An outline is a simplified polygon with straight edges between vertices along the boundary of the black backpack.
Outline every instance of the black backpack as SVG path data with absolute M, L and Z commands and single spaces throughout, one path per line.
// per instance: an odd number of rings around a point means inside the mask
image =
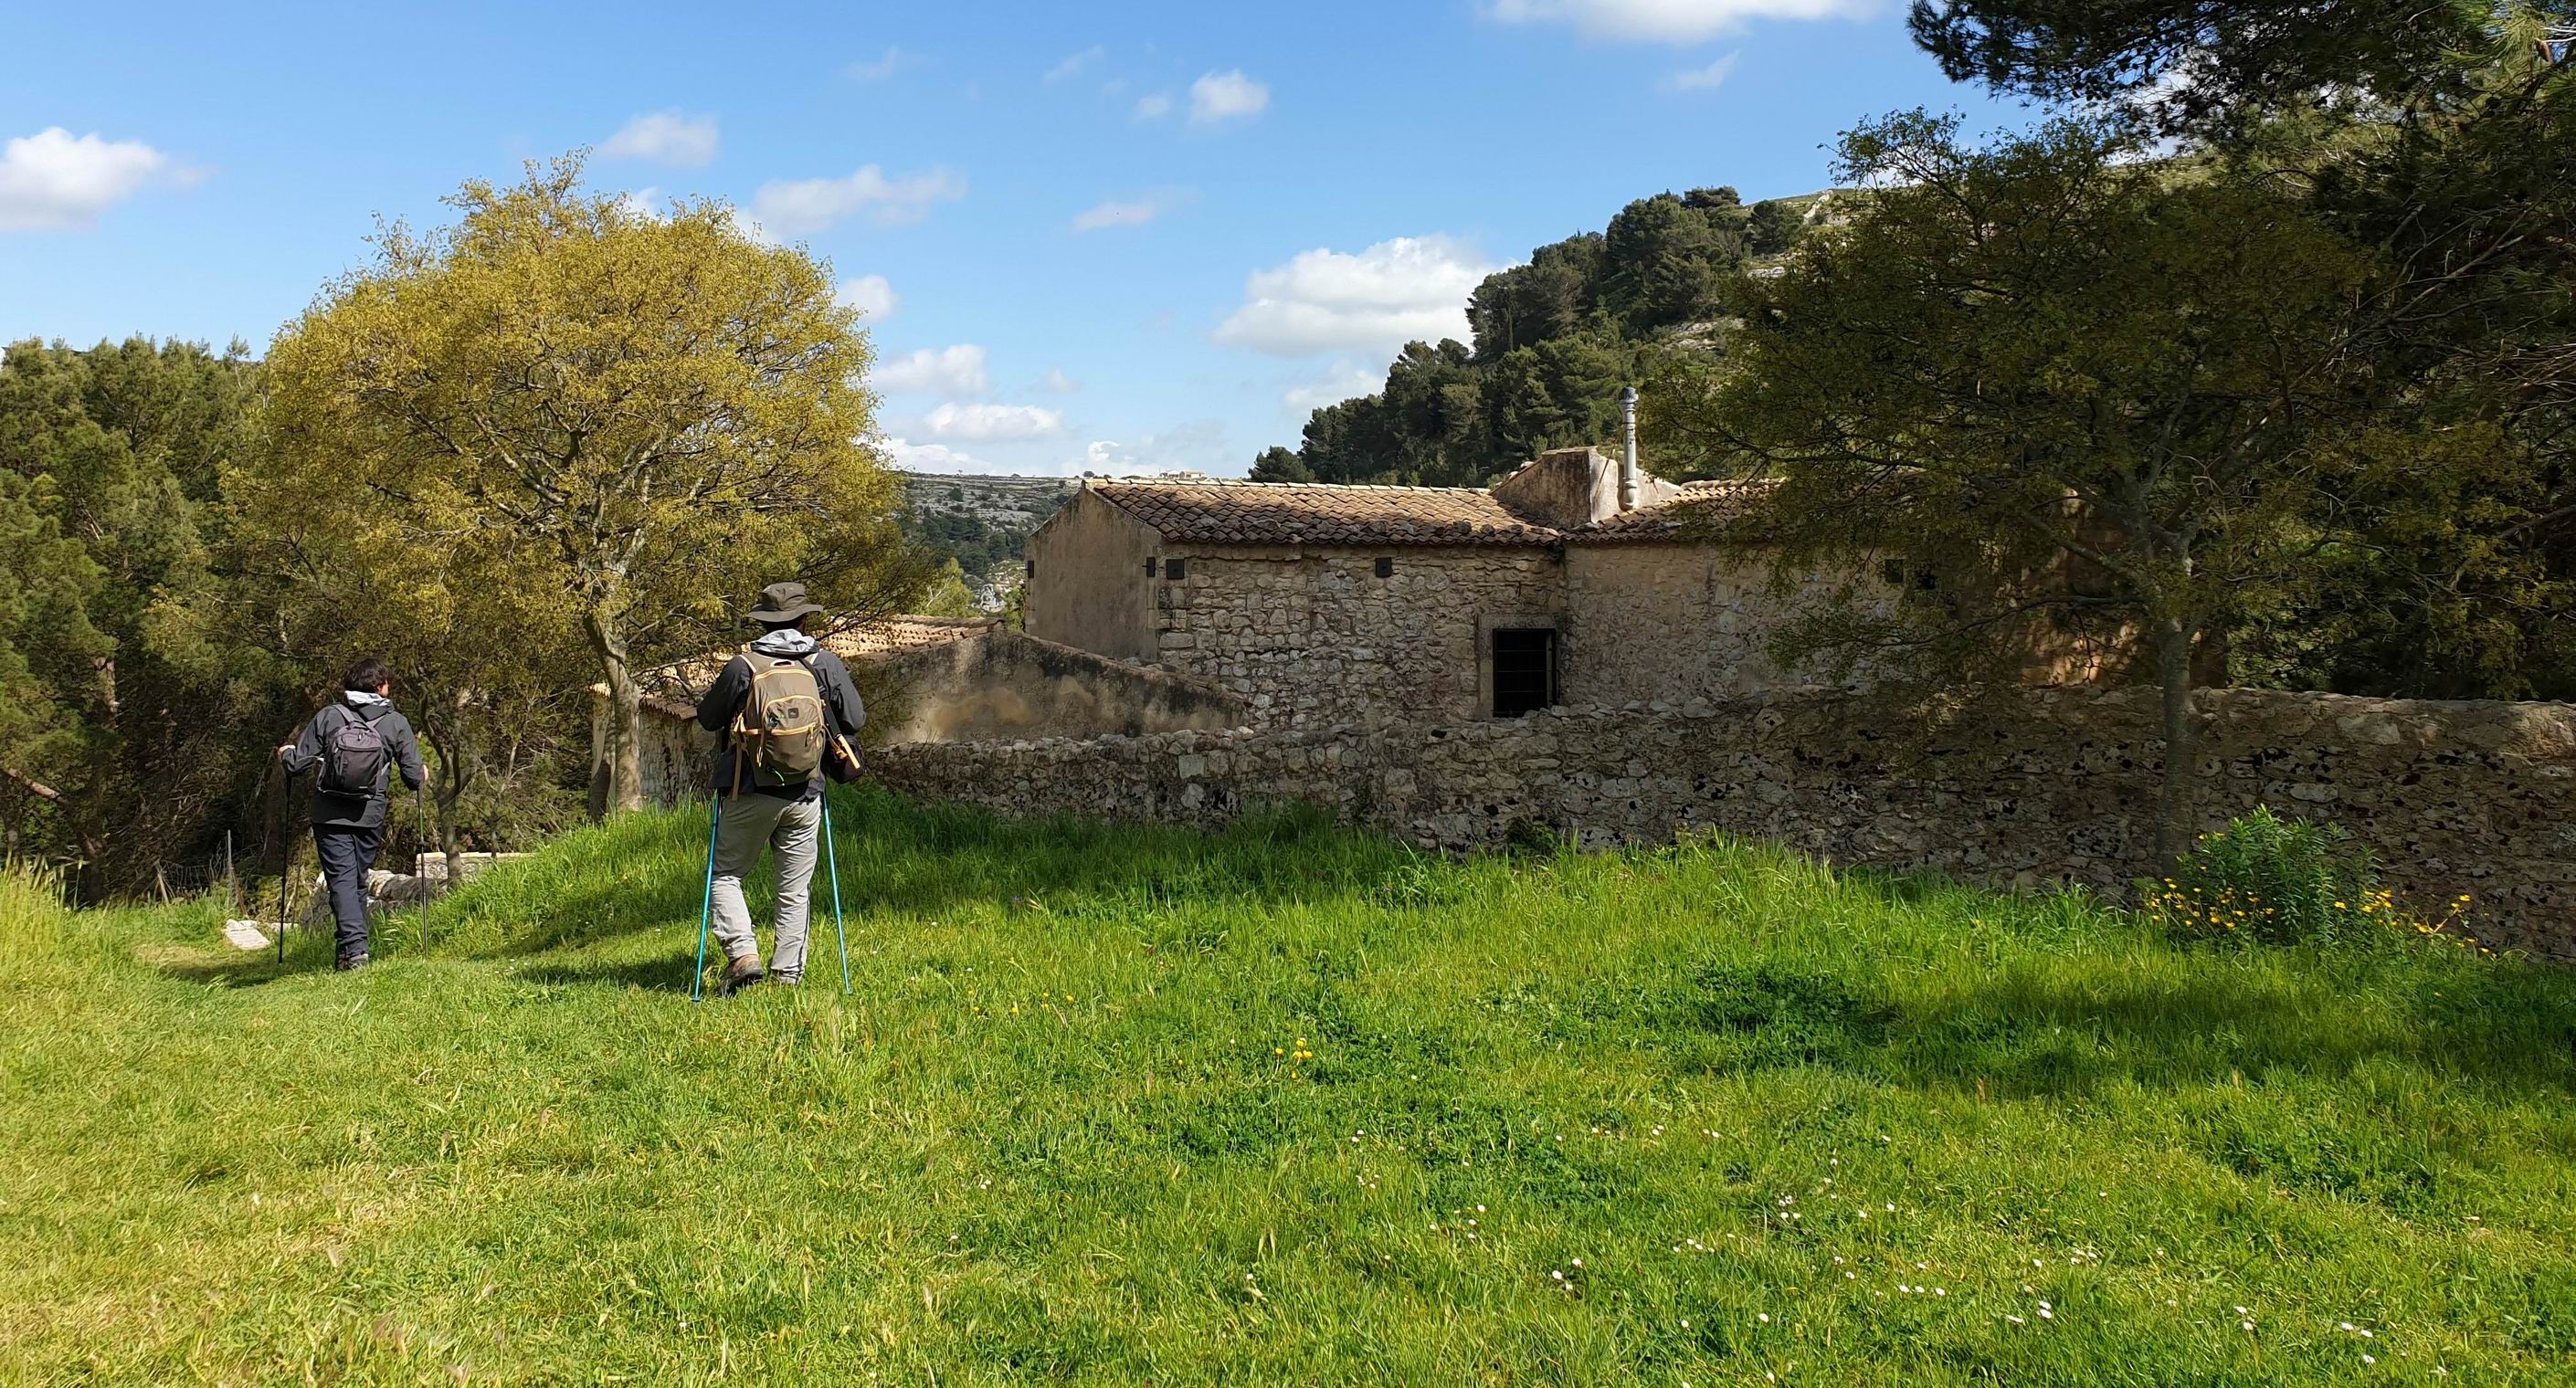
M 391 760 L 389 744 L 374 724 L 351 709 L 342 708 L 343 718 L 336 727 L 322 737 L 318 789 L 325 793 L 357 797 L 372 797 Z

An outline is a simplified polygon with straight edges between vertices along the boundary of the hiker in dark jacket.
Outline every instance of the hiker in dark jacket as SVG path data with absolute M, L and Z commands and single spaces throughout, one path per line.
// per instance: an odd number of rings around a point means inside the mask
M 365 966 L 370 955 L 365 881 L 382 845 L 392 775 L 398 771 L 407 786 L 417 791 L 426 780 L 414 730 L 389 701 L 390 673 L 383 660 L 368 658 L 355 663 L 345 674 L 343 698 L 309 719 L 296 741 L 277 748 L 289 777 L 318 765 L 311 818 L 336 926 L 336 968 L 345 971 Z
M 726 664 L 697 706 L 697 722 L 720 737 L 712 787 L 720 802 L 712 852 L 712 932 L 729 959 L 724 987 L 731 992 L 765 977 L 741 883 L 766 846 L 774 850 L 777 877 L 775 938 L 768 973 L 784 984 L 800 983 L 806 954 L 811 882 L 820 851 L 819 835 L 827 774 L 855 775 L 857 758 L 850 748 L 866 717 L 863 703 L 844 662 L 803 630 L 803 621 L 825 609 L 807 600 L 803 584 L 781 583 L 765 587 L 761 605 L 746 615 L 763 633 Z M 810 773 L 780 772 L 744 746 L 738 722 L 752 705 L 756 677 L 799 698 L 804 689 L 799 666 L 824 704 L 822 760 Z

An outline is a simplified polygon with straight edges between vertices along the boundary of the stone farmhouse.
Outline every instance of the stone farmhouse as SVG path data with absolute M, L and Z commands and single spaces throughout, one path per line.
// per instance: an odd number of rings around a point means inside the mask
M 1551 451 L 1487 489 L 1150 480 L 1089 481 L 1029 539 L 1024 614 L 1030 636 L 1210 682 L 1247 698 L 1262 726 L 1309 728 L 1510 717 L 1555 706 L 1698 705 L 1792 682 L 1768 658 L 1765 644 L 1800 598 L 1774 592 L 1767 555 L 1715 541 L 1708 532 L 1756 498 L 1756 483 L 1678 483 L 1622 470 L 1597 449 Z
M 2107 656 L 2033 648 L 2021 689 L 1934 719 L 1904 691 L 1820 687 L 1770 662 L 1768 639 L 1819 594 L 1853 585 L 1892 604 L 1925 580 L 1874 565 L 1778 588 L 1769 554 L 1716 529 L 1760 499 L 1741 483 L 1670 484 L 1579 448 L 1549 453 L 1487 489 L 1245 484 L 1202 479 L 1086 480 L 1028 541 L 1023 633 L 995 623 L 883 617 L 832 633 L 870 701 L 875 776 L 903 793 L 1003 811 L 1213 825 L 1257 807 L 1298 800 L 1439 850 L 1491 846 L 1533 827 L 1580 846 L 1662 842 L 1706 831 L 1774 841 L 1837 863 L 1938 870 L 2023 888 L 2070 880 L 2113 891 L 2160 866 L 2151 854 L 2159 723 L 2155 690 L 2118 680 Z M 2564 705 L 2418 702 L 2212 688 L 2195 703 L 2199 755 L 2186 817 L 2209 828 L 2256 805 L 2335 818 L 2377 855 L 2395 887 L 2444 903 L 2474 892 L 2481 941 L 2576 961 L 2576 710 Z M 724 652 L 649 676 L 644 789 L 663 802 L 689 797 L 703 781 L 714 741 L 689 718 Z

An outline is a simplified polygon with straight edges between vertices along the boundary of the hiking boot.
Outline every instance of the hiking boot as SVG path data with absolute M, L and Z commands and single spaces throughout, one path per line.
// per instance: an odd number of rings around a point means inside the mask
M 728 996 L 761 981 L 765 976 L 765 971 L 757 957 L 748 955 L 734 958 L 728 966 L 723 990 Z
M 369 963 L 369 954 L 360 954 L 337 957 L 334 965 L 335 971 L 344 972 L 353 971 L 366 967 Z
M 802 981 L 801 969 L 795 970 L 778 969 L 770 973 L 770 981 L 776 985 L 791 987 L 799 986 Z

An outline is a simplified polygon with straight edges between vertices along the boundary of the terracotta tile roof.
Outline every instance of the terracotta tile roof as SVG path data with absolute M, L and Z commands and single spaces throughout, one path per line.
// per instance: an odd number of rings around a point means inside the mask
M 1443 546 L 1549 544 L 1560 532 L 1522 520 L 1483 489 L 1200 481 L 1117 481 L 1092 483 L 1088 490 L 1152 527 L 1168 541 L 1210 543 Z
M 1566 534 L 1568 541 L 1582 543 L 1645 542 L 1709 538 L 1709 532 L 1753 513 L 1777 483 L 1770 480 L 1702 481 L 1683 484 L 1678 495 L 1663 504 L 1609 517 L 1590 526 Z
M 1092 482 L 1088 489 L 1158 531 L 1167 541 L 1204 543 L 1443 546 L 1672 541 L 1742 517 L 1776 484 L 1768 481 L 1703 481 L 1684 484 L 1674 499 L 1571 531 L 1525 521 L 1484 489 L 1320 484 L 1137 480 Z

